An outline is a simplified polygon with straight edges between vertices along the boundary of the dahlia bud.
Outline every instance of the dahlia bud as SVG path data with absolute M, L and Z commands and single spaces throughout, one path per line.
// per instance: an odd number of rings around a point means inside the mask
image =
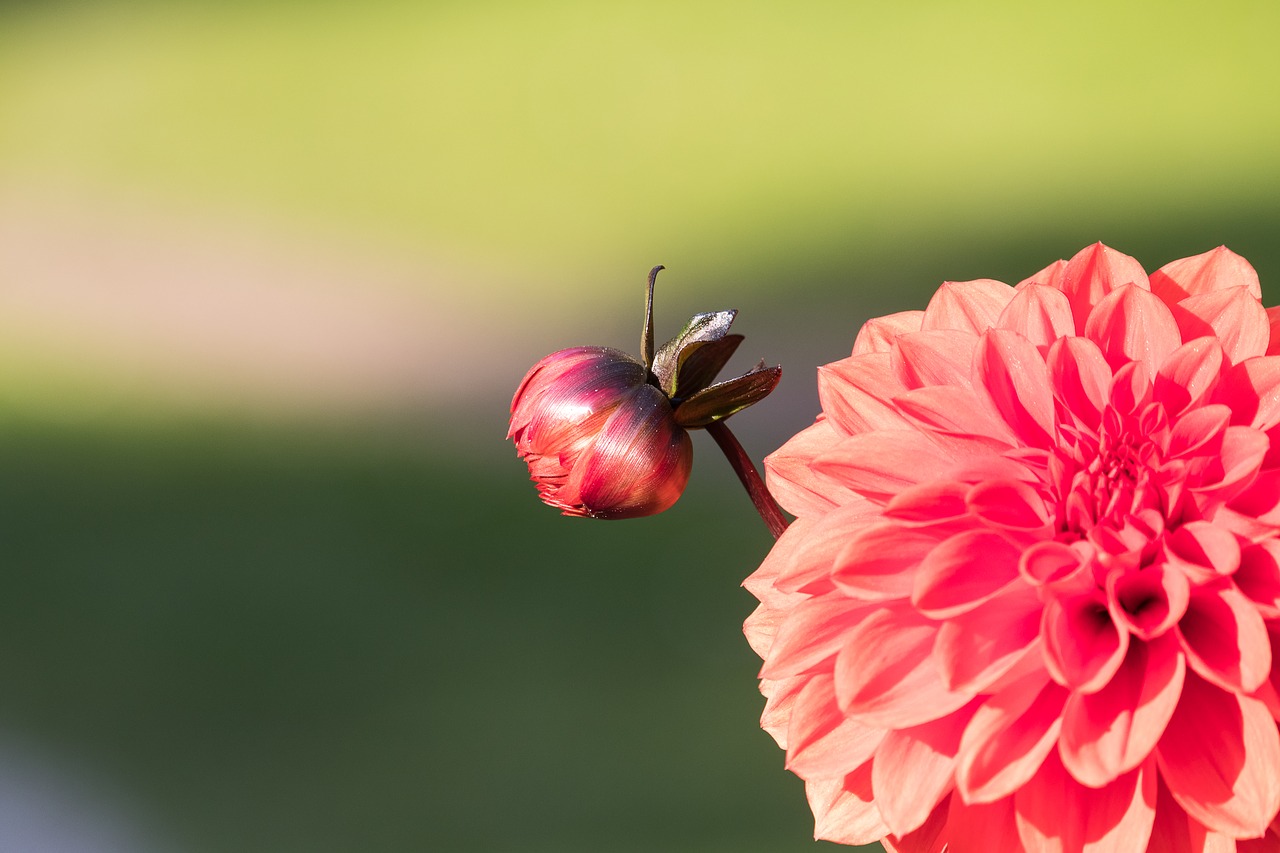
M 514 440 L 518 454 L 526 463 L 543 501 L 568 515 L 613 519 L 652 515 L 671 507 L 683 492 L 692 466 L 692 443 L 687 430 L 712 426 L 766 396 L 778 383 L 782 369 L 761 363 L 742 377 L 712 384 L 743 338 L 727 333 L 736 311 L 696 315 L 678 336 L 653 353 L 652 291 L 659 266 L 650 272 L 642 346 L 643 361 L 613 348 L 585 346 L 561 350 L 539 361 L 525 376 L 513 397 L 508 437 Z

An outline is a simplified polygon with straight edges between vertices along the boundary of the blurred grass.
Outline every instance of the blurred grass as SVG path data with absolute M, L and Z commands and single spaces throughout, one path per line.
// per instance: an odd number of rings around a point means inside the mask
M 783 13 L 770 4 L 725 2 L 525 3 L 161 3 L 65 3 L 0 9 L 0 178 L 128 189 L 178 204 L 256 205 L 281 216 L 402 241 L 483 267 L 517 271 L 547 289 L 662 262 L 762 283 L 750 270 L 845 251 L 869 254 L 889 240 L 927 251 L 931 232 L 975 238 L 1075 221 L 1159 216 L 1185 208 L 1271 200 L 1279 178 L 1280 112 L 1270 105 L 1280 60 L 1271 43 L 1280 15 L 1275 4 L 1225 3 L 1208 12 L 1197 4 L 920 4 L 911 6 L 817 2 Z
M 522 467 L 496 439 L 492 457 L 479 463 L 418 432 L 222 428 L 68 432 L 8 416 L 0 452 L 0 509 L 8 529 L 0 611 L 0 678 L 6 689 L 2 725 L 63 749 L 142 803 L 178 848 L 190 851 L 485 851 L 808 850 L 811 827 L 799 782 L 783 771 L 781 751 L 757 728 L 756 660 L 739 632 L 752 600 L 736 586 L 767 550 L 768 535 L 749 517 L 745 499 L 711 478 L 694 484 L 676 512 L 650 520 L 609 524 L 564 520 L 536 502 Z

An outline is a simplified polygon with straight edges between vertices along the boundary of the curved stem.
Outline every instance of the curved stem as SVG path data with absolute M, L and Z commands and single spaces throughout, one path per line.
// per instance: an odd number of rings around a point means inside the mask
M 723 452 L 744 486 L 762 519 L 776 540 L 789 525 L 781 509 L 768 491 L 762 478 L 743 448 L 724 421 L 717 420 L 708 425 L 706 429 Z

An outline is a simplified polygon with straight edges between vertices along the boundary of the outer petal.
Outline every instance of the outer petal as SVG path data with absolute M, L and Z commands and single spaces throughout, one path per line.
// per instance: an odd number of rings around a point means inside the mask
M 1016 294 L 1013 288 L 1004 283 L 988 279 L 981 279 L 967 282 L 944 282 L 935 294 L 926 308 L 922 323 L 922 329 L 957 330 L 980 334 L 995 325 L 1004 309 Z
M 1096 243 L 1080 251 L 1068 262 L 1059 285 L 1070 301 L 1075 321 L 1076 334 L 1083 334 L 1086 322 L 1095 305 L 1116 288 L 1129 284 L 1145 289 L 1150 287 L 1145 271 L 1137 261 L 1100 243 Z
M 893 398 L 907 389 L 891 368 L 889 353 L 874 352 L 855 356 L 818 368 L 818 390 L 823 412 L 837 429 L 847 435 L 882 429 L 901 429 L 907 422 L 892 403 Z
M 967 386 L 970 380 L 971 365 L 978 340 L 977 335 L 953 330 L 928 330 L 900 336 L 894 342 L 890 354 L 893 369 L 908 388 L 942 385 L 954 385 Z
M 924 824 L 939 803 L 953 788 L 955 757 L 962 733 L 972 713 L 960 712 L 914 728 L 888 732 L 876 753 L 872 777 L 877 804 L 886 823 L 894 835 L 903 836 Z
M 1172 308 L 1184 340 L 1211 334 L 1217 337 L 1232 363 L 1237 363 L 1251 357 L 1266 355 L 1270 336 L 1270 324 L 1265 310 L 1255 296 L 1242 286 L 1223 290 L 1217 290 L 1188 297 Z
M 972 693 L 947 690 L 931 655 L 938 626 L 907 608 L 883 608 L 847 632 L 845 645 L 837 657 L 835 672 L 837 697 L 846 713 L 869 727 L 902 728 L 930 722 L 958 710 L 972 698 Z
M 813 470 L 812 465 L 813 460 L 833 447 L 845 436 L 823 418 L 797 434 L 764 460 L 767 486 L 770 492 L 783 508 L 800 517 L 819 515 L 856 497 L 855 493 L 836 481 Z
M 1168 304 L 1173 305 L 1189 296 L 1223 290 L 1235 287 L 1243 287 L 1257 301 L 1263 297 L 1257 272 L 1245 259 L 1222 245 L 1207 252 L 1168 263 L 1150 276 L 1150 287 L 1153 292 Z
M 952 796 L 946 825 L 943 832 L 948 844 L 947 853 L 995 853 L 999 851 L 1017 851 L 1021 846 L 1014 815 L 1013 800 L 1009 798 L 988 804 L 967 804 L 958 796 Z
M 815 818 L 815 839 L 853 845 L 869 844 L 889 833 L 872 801 L 870 777 L 872 768 L 869 762 L 842 780 L 823 780 L 806 783 L 806 793 Z
M 824 779 L 842 779 L 872 758 L 885 736 L 885 731 L 866 727 L 846 717 L 840 709 L 836 700 L 833 677 L 827 675 L 818 675 L 811 678 L 795 699 L 787 736 L 787 768 L 805 780 Z
M 975 692 L 984 690 L 1013 667 L 1035 645 L 1039 632 L 1041 607 L 1038 596 L 1031 589 L 1021 588 L 998 596 L 973 610 L 945 622 L 939 630 L 933 653 L 945 684 L 949 689 Z
M 1269 676 L 1272 664 L 1270 640 L 1263 620 L 1252 603 L 1232 585 L 1226 584 L 1214 590 L 1202 589 L 1192 595 L 1186 613 L 1178 624 L 1176 631 L 1193 669 L 1202 677 L 1225 689 L 1245 694 L 1255 692 Z
M 929 480 L 937 479 L 960 461 L 920 432 L 912 430 L 898 430 L 867 433 L 848 437 L 814 461 L 813 468 L 819 473 L 835 477 L 855 492 L 875 501 L 885 502 L 904 489 Z
M 922 310 L 910 310 L 871 319 L 866 322 L 860 330 L 855 340 L 852 354 L 856 356 L 868 352 L 888 352 L 894 339 L 899 335 L 920 330 L 924 315 Z
M 1175 800 L 1193 817 L 1207 827 L 1234 837 L 1255 837 L 1264 833 L 1280 808 L 1280 738 L 1274 720 L 1261 702 L 1226 692 L 1188 672 L 1180 702 L 1157 748 L 1159 768 Z
M 1059 338 L 1074 334 L 1075 328 L 1070 302 L 1064 293 L 1055 287 L 1034 283 L 1019 285 L 1017 294 L 1006 307 L 997 323 L 998 328 L 1016 331 L 1038 346 L 1047 347 Z

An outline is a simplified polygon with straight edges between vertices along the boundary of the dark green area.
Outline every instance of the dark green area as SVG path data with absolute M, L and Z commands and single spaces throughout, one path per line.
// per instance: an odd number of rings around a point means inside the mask
M 426 431 L 189 426 L 130 431 L 61 429 L 10 421 L 0 451 L 6 562 L 0 605 L 0 726 L 77 761 L 127 796 L 181 849 L 192 851 L 799 851 L 815 849 L 802 786 L 782 769 L 782 753 L 757 727 L 756 659 L 739 632 L 753 601 L 738 585 L 765 553 L 770 541 L 739 495 L 716 477 L 697 478 L 675 511 L 654 519 L 609 523 L 562 519 L 536 501 L 522 467 L 497 439 L 483 461 L 450 449 Z

